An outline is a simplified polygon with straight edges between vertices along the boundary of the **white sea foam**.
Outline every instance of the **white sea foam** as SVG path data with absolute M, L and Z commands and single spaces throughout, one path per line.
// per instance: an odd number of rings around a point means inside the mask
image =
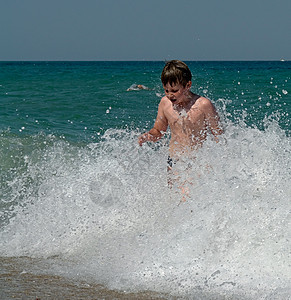
M 194 295 L 213 299 L 213 295 L 235 299 L 282 299 L 290 293 L 290 265 L 288 228 L 291 190 L 290 185 L 290 140 L 274 121 L 267 123 L 264 131 L 228 122 L 223 140 L 218 144 L 209 139 L 197 153 L 195 159 L 180 161 L 175 165 L 189 195 L 186 202 L 180 202 L 182 197 L 180 189 L 168 189 L 166 168 L 167 154 L 167 140 L 158 144 L 139 147 L 136 141 L 137 134 L 119 130 L 108 130 L 100 142 L 83 146 L 74 146 L 62 141 L 56 140 L 26 156 L 27 171 L 11 183 L 12 194 L 23 204 L 15 209 L 16 214 L 1 232 L 0 254 L 6 256 L 25 256 L 41 258 L 46 261 L 47 272 L 74 277 L 105 284 L 111 288 L 139 290 L 148 289 L 182 295 Z M 23 182 L 27 182 L 27 177 L 33 187 L 23 196 Z

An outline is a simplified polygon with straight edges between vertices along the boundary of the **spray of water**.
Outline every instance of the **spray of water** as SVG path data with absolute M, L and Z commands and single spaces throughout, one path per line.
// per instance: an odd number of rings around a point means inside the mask
M 141 147 L 137 146 L 137 132 L 112 129 L 107 131 L 100 142 L 83 145 L 73 145 L 63 140 L 52 137 L 39 137 L 39 145 L 23 157 L 22 173 L 7 181 L 8 188 L 5 198 L 7 203 L 13 203 L 13 209 L 1 231 L 0 255 L 5 256 L 26 256 L 39 258 L 46 262 L 45 271 L 104 284 L 111 288 L 139 290 L 148 289 L 180 295 L 200 295 L 205 298 L 218 295 L 236 298 L 276 299 L 290 294 L 290 266 L 288 229 L 290 201 L 290 139 L 274 120 L 266 121 L 265 130 L 247 127 L 242 121 L 239 125 L 227 120 L 223 139 L 217 144 L 210 139 L 195 154 L 195 158 L 184 158 L 175 165 L 176 171 L 186 190 L 186 202 L 181 202 L 182 196 L 178 182 L 170 190 L 168 186 L 167 161 L 167 141 Z

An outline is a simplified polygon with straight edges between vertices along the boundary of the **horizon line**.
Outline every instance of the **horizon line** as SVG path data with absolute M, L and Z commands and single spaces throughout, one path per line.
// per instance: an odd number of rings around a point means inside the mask
M 52 60 L 48 59 L 50 60 L 0 60 L 0 62 L 163 62 L 172 60 L 173 59 L 155 60 L 104 60 L 56 60 Z M 182 61 L 193 62 L 279 62 L 277 61 L 283 62 L 287 62 L 291 60 L 287 59 L 284 59 L 280 58 L 282 59 L 248 59 L 234 60 L 230 59 L 222 60 L 194 60 L 184 59 L 186 60 L 181 59 Z

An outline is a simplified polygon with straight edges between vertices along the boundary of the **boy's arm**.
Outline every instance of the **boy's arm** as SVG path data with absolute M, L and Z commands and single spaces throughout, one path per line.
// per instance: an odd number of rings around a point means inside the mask
M 211 102 L 211 101 L 205 98 L 204 98 L 201 103 L 201 106 L 203 111 L 205 115 L 205 119 L 207 127 L 210 130 L 214 137 L 216 142 L 218 142 L 218 138 L 217 136 L 222 134 L 223 133 L 223 129 L 220 126 L 220 119 L 218 114 L 214 106 Z
M 168 124 L 167 118 L 165 117 L 164 110 L 164 103 L 163 99 L 162 99 L 159 105 L 157 116 L 155 123 L 152 129 L 149 131 L 141 135 L 138 140 L 140 146 L 144 143 L 148 141 L 152 141 L 155 142 L 159 140 L 163 135 L 163 131 L 164 132 L 167 130 Z

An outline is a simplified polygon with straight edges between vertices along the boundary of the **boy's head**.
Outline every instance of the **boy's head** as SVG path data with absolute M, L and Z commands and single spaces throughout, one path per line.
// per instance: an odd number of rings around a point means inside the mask
M 187 83 L 192 80 L 192 75 L 190 70 L 187 65 L 183 62 L 178 60 L 171 60 L 166 63 L 162 72 L 161 77 L 162 84 L 165 86 L 169 83 L 172 87 L 173 84 L 180 84 L 184 86 L 182 87 L 186 87 Z

